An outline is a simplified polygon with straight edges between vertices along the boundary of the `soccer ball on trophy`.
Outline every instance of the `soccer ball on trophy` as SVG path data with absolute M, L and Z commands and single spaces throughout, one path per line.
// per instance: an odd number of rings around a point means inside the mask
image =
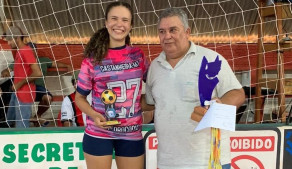
M 115 92 L 113 90 L 109 89 L 105 90 L 104 90 L 101 95 L 101 99 L 102 101 L 105 105 L 109 105 L 110 103 L 110 105 L 115 103 L 117 97 Z

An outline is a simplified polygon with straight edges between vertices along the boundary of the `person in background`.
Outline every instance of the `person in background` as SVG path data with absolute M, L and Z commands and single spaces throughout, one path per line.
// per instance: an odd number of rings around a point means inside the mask
M 156 132 L 159 144 L 157 151 L 159 169 L 207 169 L 210 155 L 210 142 L 211 135 L 210 128 L 196 132 L 193 131 L 206 112 L 206 108 L 201 106 L 204 99 L 209 100 L 217 98 L 217 101 L 222 103 L 236 106 L 238 108 L 245 100 L 244 92 L 241 85 L 238 81 L 224 57 L 212 50 L 197 45 L 189 41 L 191 31 L 188 22 L 187 14 L 182 9 L 176 8 L 170 8 L 163 11 L 160 16 L 158 23 L 158 32 L 160 41 L 163 51 L 157 58 L 152 61 L 149 69 L 146 84 L 146 100 L 148 104 L 155 105 L 154 122 Z M 230 168 L 229 145 L 229 137 L 226 133 L 222 132 L 221 150 L 223 169 Z M 208 87 L 214 84 L 215 90 Z M 202 98 L 201 96 L 210 96 L 210 98 Z
M 8 127 L 6 120 L 6 115 L 8 108 L 9 103 L 11 98 L 12 89 L 11 88 L 13 79 L 10 77 L 3 77 L 2 75 L 2 71 L 6 69 L 10 63 L 14 61 L 13 56 L 11 51 L 3 51 L 1 52 L 0 61 L 0 69 L 1 73 L 0 84 L 0 88 L 1 92 L 0 97 L 0 127 Z M 12 72 L 11 74 L 13 74 Z
M 35 116 L 30 120 L 34 122 L 34 126 L 37 127 L 43 126 L 43 127 L 49 124 L 49 122 L 45 120 L 44 121 L 41 117 L 49 108 L 53 98 L 53 96 L 48 90 L 46 87 L 45 82 L 45 77 L 47 76 L 48 68 L 67 68 L 68 72 L 72 72 L 72 66 L 60 62 L 54 61 L 47 57 L 38 57 L 37 52 L 37 45 L 29 41 L 26 45 L 32 48 L 34 52 L 35 56 L 40 67 L 42 73 L 42 77 L 35 80 L 36 88 L 36 95 L 35 102 L 39 102 L 37 112 Z M 10 77 L 9 72 L 14 70 L 14 65 L 13 63 L 9 65 L 9 71 L 8 69 L 4 70 L 5 74 L 8 74 L 6 75 Z
M 14 77 L 12 89 L 15 93 L 12 93 L 7 114 L 7 121 L 9 125 L 15 120 L 15 128 L 22 128 L 29 127 L 29 122 L 31 115 L 32 111 L 31 107 L 35 99 L 36 93 L 36 87 L 34 83 L 36 79 L 41 77 L 42 75 L 40 68 L 35 57 L 32 49 L 23 43 L 23 39 L 24 35 L 19 27 L 14 26 L 8 28 L 6 32 L 6 39 L 12 50 L 16 49 L 17 50 L 15 58 Z
M 146 81 L 147 72 L 149 63 L 141 49 L 129 46 L 130 42 L 129 32 L 131 31 L 133 20 L 133 11 L 130 5 L 124 2 L 116 1 L 108 4 L 105 14 L 105 27 L 100 29 L 92 36 L 85 49 L 85 58 L 82 63 L 77 83 L 76 102 L 77 106 L 87 115 L 87 123 L 83 140 L 83 149 L 86 162 L 88 169 L 111 169 L 113 149 L 115 153 L 115 160 L 119 169 L 140 169 L 144 168 L 144 155 L 145 149 L 141 130 L 142 128 L 142 111 L 140 102 L 141 98 L 142 81 Z M 92 90 L 92 106 L 87 102 L 86 97 Z
M 77 81 L 78 75 L 80 71 L 78 70 L 73 72 L 75 73 L 72 75 L 71 82 L 74 87 L 74 92 L 64 98 L 64 101 L 63 99 L 61 110 L 58 117 L 58 126 L 60 127 L 85 126 L 86 124 L 86 116 L 78 107 L 75 102 L 75 98 Z M 91 104 L 92 100 L 91 95 L 90 93 L 87 97 L 87 101 Z

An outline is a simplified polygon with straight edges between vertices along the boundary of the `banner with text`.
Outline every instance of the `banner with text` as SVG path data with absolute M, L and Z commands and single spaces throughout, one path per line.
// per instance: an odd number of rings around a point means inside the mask
M 231 144 L 230 142 L 231 148 L 231 156 L 232 160 L 231 164 L 232 168 L 237 169 L 245 168 L 248 169 L 266 169 L 271 168 L 276 169 L 278 168 L 277 164 L 279 151 L 278 145 L 279 145 L 278 141 L 279 136 L 277 131 L 269 130 L 250 130 L 248 131 L 237 131 L 232 134 L 234 135 L 230 138 Z

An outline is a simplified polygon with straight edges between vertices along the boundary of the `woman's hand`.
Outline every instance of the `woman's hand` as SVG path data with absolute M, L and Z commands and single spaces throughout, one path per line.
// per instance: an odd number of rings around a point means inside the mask
M 100 128 L 107 129 L 110 127 L 106 125 L 106 121 L 105 117 L 101 114 L 97 112 L 96 111 L 96 115 L 93 117 L 92 117 L 94 121 L 95 126 L 99 127 Z
M 95 126 L 99 127 L 100 128 L 107 129 L 110 127 L 106 125 L 106 121 L 107 121 L 104 116 L 100 113 L 94 110 L 88 102 L 86 98 L 87 96 L 81 94 L 77 91 L 76 90 L 75 101 L 75 102 L 81 111 L 85 113 L 85 114 L 93 119 Z

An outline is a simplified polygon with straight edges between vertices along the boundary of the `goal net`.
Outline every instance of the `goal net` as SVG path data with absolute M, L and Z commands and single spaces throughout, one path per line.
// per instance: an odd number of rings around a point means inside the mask
M 245 123 L 284 122 L 291 108 L 292 92 L 292 55 L 291 51 L 292 23 L 291 2 L 267 0 L 179 0 L 124 0 L 132 5 L 134 12 L 134 21 L 131 33 L 131 44 L 141 48 L 151 61 L 158 56 L 161 51 L 157 30 L 158 17 L 162 11 L 170 7 L 185 9 L 188 15 L 191 32 L 190 41 L 216 51 L 226 58 L 245 90 L 246 96 L 246 103 L 237 110 L 237 123 Z M 2 0 L 0 6 L 0 16 L 1 22 L 0 33 L 2 34 L 11 26 L 18 26 L 26 36 L 24 41 L 35 43 L 37 48 L 36 54 L 38 58 L 49 58 L 50 61 L 40 64 L 46 64 L 50 62 L 51 66 L 43 73 L 44 87 L 49 90 L 52 95 L 53 99 L 48 108 L 41 116 L 31 120 L 31 126 L 39 126 L 44 125 L 57 126 L 59 120 L 58 115 L 61 109 L 61 105 L 64 98 L 75 90 L 71 82 L 72 76 L 76 70 L 79 70 L 83 57 L 83 53 L 86 44 L 93 33 L 104 26 L 104 15 L 107 5 L 114 1 L 108 0 L 80 0 L 76 1 L 68 0 Z M 11 90 L 2 86 L 9 78 L 1 78 L 1 85 L 2 90 L 1 98 L 0 127 L 11 127 L 7 115 Z M 2 36 L 1 45 L 1 71 L 7 68 L 13 61 L 16 50 L 12 49 Z M 33 105 L 32 118 L 41 109 L 37 100 Z

